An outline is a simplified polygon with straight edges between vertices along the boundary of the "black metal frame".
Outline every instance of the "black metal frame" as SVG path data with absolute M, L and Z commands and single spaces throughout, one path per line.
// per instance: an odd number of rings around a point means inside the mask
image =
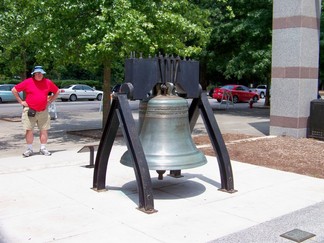
M 222 136 L 213 112 L 208 100 L 207 96 L 204 91 L 199 98 L 194 98 L 189 108 L 189 116 L 190 128 L 192 132 L 199 116 L 199 110 L 202 117 L 208 134 L 217 158 L 218 163 L 220 172 L 221 180 L 221 186 L 220 190 L 232 193 L 237 191 L 234 188 L 234 184 L 233 175 L 230 158 Z
M 128 101 L 127 94 L 118 93 L 113 99 L 107 121 L 103 133 L 98 149 L 95 164 L 93 182 L 93 189 L 97 191 L 106 190 L 106 176 L 109 157 L 117 132 L 120 123 L 127 147 L 134 162 L 134 169 L 139 195 L 139 209 L 147 213 L 153 213 L 157 211 L 154 208 L 154 201 L 152 185 L 149 170 L 143 148 L 139 138 L 138 131 Z M 194 98 L 189 108 L 189 120 L 191 131 L 192 131 L 196 123 L 200 113 L 201 114 L 216 155 L 218 159 L 218 163 L 221 177 L 221 186 L 220 190 L 231 193 L 235 192 L 234 188 L 232 168 L 229 156 L 226 147 L 207 97 L 205 93 L 202 93 L 199 98 Z M 181 172 L 177 170 L 177 175 Z
M 109 157 L 117 132 L 120 123 L 122 123 L 122 129 L 123 135 L 126 141 L 127 147 L 134 162 L 134 168 L 139 194 L 139 204 L 138 209 L 148 213 L 155 213 L 154 206 L 152 185 L 148 167 L 143 148 L 139 139 L 137 128 L 131 112 L 126 94 L 117 94 L 112 101 L 111 107 L 98 149 L 96 158 L 93 181 L 93 189 L 99 191 L 106 190 L 106 174 Z

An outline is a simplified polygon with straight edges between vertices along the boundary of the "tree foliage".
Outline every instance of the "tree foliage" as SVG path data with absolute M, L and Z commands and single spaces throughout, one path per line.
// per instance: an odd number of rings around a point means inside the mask
M 79 73 L 91 72 L 96 73 L 101 69 L 106 75 L 104 79 L 105 89 L 109 88 L 111 81 L 111 69 L 114 82 L 122 82 L 123 76 L 123 63 L 132 50 L 145 56 L 159 54 L 174 54 L 186 57 L 193 57 L 199 60 L 202 65 L 203 78 L 215 83 L 238 82 L 246 84 L 266 82 L 270 81 L 271 54 L 272 0 L 257 1 L 237 0 L 146 0 L 97 0 L 93 1 L 75 0 L 60 1 L 56 0 L 2 0 L 0 4 L 0 74 L 26 76 L 34 64 L 42 64 L 48 70 L 57 77 L 66 72 L 71 65 L 87 71 L 80 71 Z M 321 19 L 320 70 L 324 70 L 323 61 L 323 15 Z M 324 71 L 320 73 L 322 80 Z
M 48 0 L 44 3 L 44 7 L 47 11 L 43 26 L 46 33 L 44 40 L 43 56 L 38 56 L 38 58 L 48 62 L 47 52 L 51 54 L 52 62 L 56 68 L 72 63 L 78 63 L 87 68 L 103 66 L 104 111 L 109 110 L 111 74 L 111 69 L 115 63 L 119 63 L 133 51 L 140 52 L 147 55 L 157 54 L 158 50 L 164 53 L 174 53 L 179 55 L 188 56 L 201 52 L 209 39 L 208 18 L 208 11 L 202 10 L 198 7 L 185 0 L 174 1 L 170 0 L 161 1 L 117 0 L 104 0 L 92 1 L 68 0 L 61 2 L 54 0 Z
M 21 75 L 22 77 L 26 77 L 26 72 L 28 69 L 28 63 L 35 59 L 38 51 L 38 46 L 41 42 L 39 37 L 41 34 L 39 31 L 40 22 L 39 15 L 40 9 L 37 5 L 35 0 L 26 1 L 22 0 L 11 1 L 9 0 L 3 0 L 0 5 L 0 51 L 1 49 L 0 61 L 4 66 L 4 70 L 15 75 Z
M 207 78 L 215 82 L 226 82 L 226 80 L 231 80 L 228 82 L 235 82 L 239 80 L 241 83 L 258 81 L 264 82 L 270 78 L 271 62 L 271 41 L 272 19 L 272 0 L 256 1 L 237 0 L 219 1 L 219 2 L 203 0 L 204 7 L 208 7 L 212 12 L 211 17 L 212 29 L 213 29 L 208 47 L 207 47 L 204 58 L 207 66 Z M 220 80 L 215 80 L 216 77 Z

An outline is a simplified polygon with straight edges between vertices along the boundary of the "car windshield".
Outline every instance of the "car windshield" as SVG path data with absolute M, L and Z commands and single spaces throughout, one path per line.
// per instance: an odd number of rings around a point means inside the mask
M 260 85 L 258 86 L 257 87 L 257 88 L 262 89 L 266 89 L 266 86 L 264 85 Z
M 235 89 L 242 91 L 250 92 L 248 91 L 250 91 L 249 88 L 248 88 L 245 86 L 239 86 Z
M 1 91 L 11 91 L 11 89 L 15 86 L 13 85 L 1 85 L 0 88 Z
M 74 85 L 69 85 L 67 86 L 63 86 L 62 90 L 63 89 L 68 89 Z
M 231 90 L 235 87 L 232 85 L 226 85 L 222 87 L 222 89 L 226 89 Z

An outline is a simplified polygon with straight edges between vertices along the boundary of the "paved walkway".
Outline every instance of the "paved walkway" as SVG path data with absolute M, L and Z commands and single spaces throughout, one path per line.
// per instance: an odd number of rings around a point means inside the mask
M 150 171 L 154 190 L 154 207 L 159 212 L 149 215 L 137 210 L 138 198 L 135 177 L 133 170 L 120 164 L 119 159 L 126 150 L 126 146 L 121 142 L 116 142 L 110 155 L 106 185 L 107 191 L 99 193 L 91 189 L 92 185 L 93 170 L 85 167 L 89 162 L 89 153 L 77 153 L 82 146 L 90 142 L 98 142 L 68 135 L 64 132 L 68 127 L 73 128 L 82 127 L 95 128 L 101 125 L 100 117 L 93 114 L 87 116 L 72 114 L 61 114 L 58 120 L 53 122 L 52 141 L 49 145 L 54 154 L 48 158 L 37 154 L 28 158 L 22 158 L 21 153 L 24 148 L 22 143 L 16 141 L 18 132 L 5 143 L 0 139 L 0 145 L 21 146 L 19 150 L 7 148 L 0 158 L 0 242 L 123 242 L 294 242 L 279 236 L 294 229 L 293 236 L 297 236 L 300 230 L 317 235 L 304 242 L 324 242 L 324 221 L 322 215 L 324 208 L 324 180 L 232 161 L 235 188 L 237 192 L 232 194 L 219 191 L 220 179 L 216 158 L 207 156 L 208 163 L 204 166 L 182 171 L 184 177 L 176 179 L 165 176 L 163 181 L 157 179 L 157 173 Z M 222 132 L 243 132 L 249 134 L 267 135 L 269 118 L 267 109 L 235 109 L 215 110 L 217 120 Z M 0 121 L 0 126 L 8 132 L 1 132 L 2 137 L 17 129 L 19 123 Z M 204 128 L 199 121 L 195 132 L 200 133 Z

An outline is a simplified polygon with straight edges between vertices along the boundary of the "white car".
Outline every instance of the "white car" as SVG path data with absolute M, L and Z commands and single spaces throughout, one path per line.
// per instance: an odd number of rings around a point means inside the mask
M 259 85 L 254 89 L 252 90 L 257 93 L 258 93 L 261 99 L 265 98 L 266 93 L 267 85 Z
M 66 101 L 70 100 L 71 101 L 75 101 L 83 99 L 92 100 L 101 100 L 103 95 L 103 91 L 100 91 L 93 88 L 87 85 L 79 84 L 73 84 L 75 85 L 70 85 L 66 87 L 61 88 L 60 91 L 58 98 L 62 100 L 62 101 Z

